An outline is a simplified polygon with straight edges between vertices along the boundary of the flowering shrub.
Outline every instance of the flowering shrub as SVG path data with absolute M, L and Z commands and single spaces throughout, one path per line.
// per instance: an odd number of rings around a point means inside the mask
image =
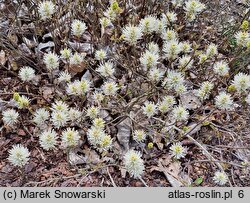
M 2 135 L 7 143 L 8 149 L 1 161 L 7 160 L 14 166 L 23 167 L 38 160 L 45 165 L 52 162 L 62 152 L 58 163 L 65 161 L 76 168 L 77 174 L 81 174 L 81 170 L 90 169 L 101 172 L 100 167 L 115 167 L 124 180 L 129 177 L 139 180 L 145 185 L 153 176 L 156 167 L 167 170 L 171 167 L 179 165 L 176 170 L 183 169 L 183 173 L 187 173 L 187 166 L 208 163 L 210 174 L 206 172 L 199 174 L 208 185 L 232 185 L 231 172 L 238 165 L 243 177 L 247 173 L 249 165 L 249 151 L 236 151 L 247 148 L 244 139 L 249 141 L 249 129 L 243 127 L 249 124 L 250 92 L 249 58 L 250 54 L 249 10 L 245 11 L 240 20 L 235 18 L 233 27 L 217 23 L 218 18 L 208 19 L 214 12 L 210 1 L 194 0 L 149 1 L 43 1 L 37 4 L 32 2 L 32 7 L 24 4 L 19 9 L 15 9 L 16 21 L 10 22 L 6 16 L 3 24 L 18 30 L 10 32 L 1 31 L 0 60 L 1 76 L 15 81 L 10 84 L 2 81 L 0 91 L 1 127 Z M 170 174 L 180 186 L 194 185 L 198 173 L 184 180 L 179 170 L 175 174 Z M 16 138 L 8 134 L 20 134 L 20 129 L 24 131 L 25 136 Z M 227 157 L 237 157 L 233 164 Z M 168 175 L 166 180 L 174 186 Z M 94 163 L 94 155 L 98 161 Z M 13 2 L 14 7 L 18 6 Z

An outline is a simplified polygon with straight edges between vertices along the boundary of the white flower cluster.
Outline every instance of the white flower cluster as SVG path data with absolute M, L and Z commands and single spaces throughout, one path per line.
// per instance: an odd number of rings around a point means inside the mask
M 47 120 L 48 122 L 50 115 L 49 111 L 44 108 L 39 108 L 39 110 L 38 108 L 34 114 L 34 116 L 33 120 L 39 127 L 44 125 Z
M 105 11 L 104 12 L 104 17 L 105 15 L 107 20 L 108 19 L 110 21 L 115 21 L 121 12 L 122 11 L 120 7 L 119 6 L 118 2 L 114 0 L 111 0 L 110 3 L 110 7 Z
M 44 2 L 40 2 L 38 6 L 38 10 L 39 14 L 40 15 L 42 20 L 44 20 L 50 18 L 51 18 L 51 17 L 55 12 L 55 6 L 53 2 L 51 1 L 42 1 Z
M 48 151 L 49 150 L 54 149 L 57 143 L 58 136 L 56 132 L 52 129 L 48 129 L 48 130 L 43 131 L 41 135 L 39 137 L 39 142 L 42 148 Z
M 214 86 L 214 84 L 208 81 L 206 81 L 202 83 L 200 88 L 196 91 L 196 94 L 202 101 L 208 99 Z
M 87 109 L 87 114 L 86 115 L 92 119 L 98 118 L 97 117 L 100 112 L 100 109 L 98 107 L 92 106 Z
M 61 82 L 65 81 L 66 82 L 70 82 L 71 81 L 71 77 L 72 77 L 70 73 L 67 71 L 61 71 L 59 74 L 58 81 Z
M 83 55 L 80 54 L 76 52 L 71 56 L 73 57 L 70 57 L 70 65 L 77 65 L 82 63 L 84 58 Z
M 44 57 L 44 62 L 46 66 L 46 68 L 50 71 L 51 71 L 58 68 L 59 66 L 59 57 L 54 53 L 48 52 L 50 53 L 45 54 Z
M 66 90 L 69 95 L 80 96 L 82 95 L 83 96 L 88 92 L 90 91 L 90 84 L 89 80 L 85 79 L 80 80 L 76 80 L 67 84 L 67 86 Z
M 144 171 L 144 163 L 142 159 L 141 158 L 141 153 L 133 150 L 130 150 L 125 154 L 124 159 L 125 164 L 125 168 L 129 173 L 129 174 L 135 178 L 140 178 Z
M 105 50 L 101 49 L 99 51 L 98 49 L 95 53 L 95 59 L 99 61 L 102 61 L 107 58 L 107 52 Z
M 197 15 L 202 12 L 205 8 L 205 5 L 198 0 L 189 0 L 185 2 L 185 6 L 184 9 L 186 12 L 186 16 L 189 21 L 193 21 L 195 19 L 196 15 Z
M 234 79 L 232 83 L 236 89 L 239 93 L 243 93 L 250 89 L 250 75 L 246 74 L 240 72 L 239 74 L 238 72 L 238 74 L 234 76 Z
M 164 70 L 157 68 L 153 68 L 149 71 L 148 76 L 148 77 L 152 82 L 157 83 L 163 78 L 164 74 Z
M 76 130 L 72 128 L 68 128 L 62 132 L 62 137 L 61 135 L 62 142 L 62 146 L 65 148 L 69 148 L 76 147 L 78 145 L 80 138 L 79 132 Z
M 185 82 L 183 73 L 181 72 L 180 72 L 173 70 L 169 70 L 167 76 L 164 81 L 163 84 L 163 86 L 169 89 L 174 89 L 177 94 L 183 94 L 181 93 L 186 92 L 187 89 L 184 83 Z
M 180 106 L 176 106 L 176 108 L 175 106 L 172 112 L 172 115 L 175 121 L 186 121 L 189 117 L 189 113 L 184 107 Z
M 76 36 L 76 37 L 80 37 L 87 29 L 87 27 L 85 23 L 86 22 L 84 22 L 80 20 L 73 20 L 71 27 L 72 34 Z
M 144 104 L 144 106 L 142 108 L 144 114 L 149 118 L 156 114 L 157 112 L 157 105 L 152 102 L 148 101 L 147 100 Z
M 18 121 L 19 113 L 13 109 L 8 109 L 2 112 L 2 119 L 5 125 L 8 126 L 13 127 L 14 125 L 14 124 L 18 123 Z
M 146 17 L 140 20 L 139 25 L 139 26 L 141 30 L 144 34 L 149 34 L 155 31 L 157 27 L 156 28 L 157 23 L 157 19 L 153 16 L 146 16 Z
M 250 44 L 250 33 L 245 31 L 240 31 L 235 34 L 236 42 L 238 46 L 247 47 L 248 45 L 249 42 Z
M 52 106 L 51 111 L 52 109 L 51 117 L 51 121 L 54 127 L 57 128 L 64 127 L 67 123 L 69 120 L 69 113 L 68 115 L 69 108 L 67 104 L 65 102 L 61 101 L 56 101 L 56 102 L 52 104 Z
M 142 65 L 144 68 L 144 70 L 149 70 L 151 68 L 156 67 L 159 59 L 159 55 L 157 53 L 153 53 L 147 50 L 146 51 L 146 52 L 142 54 L 141 58 L 140 56 L 140 61 Z
M 140 27 L 132 26 L 133 25 L 128 25 L 123 28 L 122 33 L 124 40 L 128 42 L 128 43 L 132 45 L 136 45 L 137 42 L 140 38 L 141 40 L 142 35 L 142 31 Z
M 114 82 L 113 81 L 109 82 L 108 81 L 104 83 L 102 87 L 102 88 L 104 95 L 110 96 L 114 96 L 119 89 L 118 85 Z
M 144 130 L 135 130 L 133 135 L 133 139 L 138 142 L 142 142 L 145 141 L 147 135 L 146 134 Z
M 105 126 L 105 121 L 101 118 L 95 118 L 93 121 L 93 125 L 88 129 L 87 134 L 88 139 L 91 145 L 93 146 L 100 151 L 100 152 L 109 150 L 111 148 L 112 144 L 112 139 L 110 135 L 106 134 L 104 130 Z
M 19 72 L 19 76 L 23 82 L 25 82 L 32 81 L 35 77 L 35 70 L 33 68 L 26 66 L 24 67 L 22 67 Z
M 163 52 L 164 52 L 167 59 L 172 60 L 176 59 L 182 50 L 182 44 L 176 39 L 172 39 L 174 40 L 171 40 L 165 43 L 163 48 Z
M 158 107 L 159 111 L 164 114 L 165 113 L 171 110 L 172 108 L 176 103 L 175 98 L 172 96 L 165 96 L 161 102 L 159 102 Z
M 184 158 L 186 156 L 187 152 L 187 148 L 182 146 L 180 142 L 174 144 L 170 147 L 171 153 L 176 159 Z
M 72 51 L 70 49 L 66 48 L 65 48 L 60 51 L 61 57 L 62 59 L 66 59 L 69 60 L 72 55 Z
M 22 167 L 27 164 L 27 163 L 29 160 L 30 153 L 27 148 L 19 144 L 16 144 L 18 145 L 14 145 L 11 150 L 10 148 L 8 160 L 15 166 Z
M 215 103 L 216 107 L 222 110 L 232 110 L 233 108 L 233 100 L 230 94 L 228 94 L 225 92 L 220 92 L 219 95 L 218 94 L 215 98 Z
M 27 97 L 23 95 L 21 96 L 18 94 L 14 94 L 14 100 L 16 105 L 19 109 L 23 109 L 28 107 L 30 103 L 30 99 Z
M 215 63 L 213 67 L 214 73 L 220 76 L 227 76 L 229 72 L 229 67 L 227 62 L 223 61 L 219 61 Z
M 215 183 L 221 185 L 225 185 L 228 181 L 228 176 L 223 172 L 218 171 L 216 172 L 215 173 L 213 179 Z
M 100 64 L 96 71 L 100 73 L 103 77 L 112 77 L 115 71 L 114 66 L 115 65 L 111 62 L 110 61 Z

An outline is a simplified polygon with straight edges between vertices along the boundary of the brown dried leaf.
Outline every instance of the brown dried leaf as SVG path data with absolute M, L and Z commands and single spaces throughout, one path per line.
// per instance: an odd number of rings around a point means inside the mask
M 84 71 L 86 69 L 87 65 L 87 64 L 84 60 L 81 64 L 77 65 L 70 65 L 68 69 L 69 72 L 73 74 L 79 73 Z

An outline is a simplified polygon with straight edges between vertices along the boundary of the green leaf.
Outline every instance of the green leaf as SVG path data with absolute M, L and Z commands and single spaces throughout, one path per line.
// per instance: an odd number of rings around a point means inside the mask
M 195 181 L 196 186 L 197 185 L 199 185 L 203 182 L 203 178 L 202 177 L 198 177 Z

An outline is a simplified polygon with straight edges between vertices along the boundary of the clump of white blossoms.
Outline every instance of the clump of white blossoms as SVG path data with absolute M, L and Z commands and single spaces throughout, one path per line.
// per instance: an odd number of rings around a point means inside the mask
M 158 107 L 158 108 L 161 113 L 165 113 L 169 111 L 176 103 L 175 98 L 172 96 L 166 96 L 166 98 L 165 96 L 161 102 L 159 102 Z
M 95 91 L 93 95 L 93 99 L 96 103 L 100 103 L 104 100 L 104 96 L 101 92 L 97 91 Z
M 213 89 L 214 85 L 214 84 L 208 81 L 206 81 L 202 83 L 200 88 L 196 91 L 196 95 L 203 101 L 203 100 L 208 99 L 212 89 Z
M 178 72 L 174 70 L 169 70 L 167 76 L 168 77 L 164 80 L 163 85 L 164 86 L 168 87 L 169 88 L 175 88 L 181 85 L 183 85 L 184 81 L 185 81 L 184 79 L 184 75 L 180 72 Z
M 99 51 L 98 49 L 95 53 L 95 59 L 99 61 L 102 61 L 107 58 L 107 52 L 105 50 L 101 49 Z
M 162 39 L 166 41 L 166 43 L 172 41 L 178 41 L 178 34 L 175 30 L 167 29 L 169 30 L 165 30 L 162 34 Z
M 198 0 L 189 0 L 185 2 L 185 6 L 184 9 L 186 12 L 186 16 L 189 21 L 193 21 L 195 19 L 196 15 L 197 15 L 202 12 L 205 8 L 205 4 L 202 3 Z
M 80 64 L 83 60 L 83 56 L 80 54 L 76 52 L 75 52 L 71 58 L 70 56 L 70 65 L 75 65 Z
M 93 121 L 93 126 L 98 129 L 104 129 L 105 127 L 105 121 L 101 118 L 95 118 Z
M 248 75 L 244 73 L 238 73 L 238 74 L 234 76 L 234 79 L 232 84 L 233 84 L 238 92 L 243 92 L 247 91 L 250 87 L 250 75 Z
M 19 113 L 13 109 L 8 109 L 2 112 L 2 119 L 5 125 L 8 126 L 12 126 L 18 122 Z
M 30 99 L 27 97 L 23 95 L 21 97 L 20 95 L 16 101 L 15 99 L 17 107 L 20 109 L 27 108 L 28 107 L 30 103 Z
M 32 81 L 35 77 L 35 70 L 33 68 L 26 66 L 24 67 L 22 67 L 19 72 L 19 74 L 18 74 L 22 81 L 24 82 L 28 81 Z
M 250 33 L 245 31 L 240 31 L 236 33 L 235 36 L 237 45 L 240 46 L 246 47 L 247 43 L 250 39 Z
M 169 10 L 165 15 L 163 12 L 162 17 L 163 18 L 161 18 L 164 23 L 164 24 L 169 25 L 172 23 L 176 22 L 177 20 L 177 14 L 173 12 L 169 12 Z
M 175 39 L 173 40 L 172 40 L 168 42 L 165 43 L 163 49 L 164 54 L 165 52 L 165 56 L 167 59 L 171 59 L 172 60 L 177 58 L 179 53 L 183 50 L 180 48 L 182 48 L 180 43 Z
M 223 61 L 218 61 L 220 62 L 216 62 L 213 67 L 214 73 L 220 76 L 227 76 L 229 72 L 229 66 L 227 62 Z
M 103 77 L 112 77 L 115 71 L 114 66 L 115 65 L 111 62 L 110 61 L 100 64 L 96 71 L 100 73 Z
M 72 51 L 70 49 L 66 48 L 64 48 L 64 49 L 60 51 L 61 57 L 63 59 L 69 60 L 72 55 Z
M 112 144 L 112 140 L 111 136 L 105 133 L 104 131 L 105 125 L 105 121 L 101 118 L 96 118 L 93 120 L 93 124 L 91 127 L 87 132 L 87 136 L 90 143 L 93 146 L 98 150 L 101 152 L 106 151 L 111 148 Z
M 51 121 L 53 125 L 55 128 L 59 128 L 65 126 L 67 123 L 69 119 L 68 113 L 67 112 L 57 111 L 53 111 L 51 115 Z
M 142 108 L 143 112 L 146 116 L 150 118 L 151 117 L 157 113 L 157 105 L 152 102 L 148 101 L 147 100 L 144 104 L 144 106 Z
M 113 96 L 115 95 L 119 88 L 115 82 L 105 82 L 102 87 L 103 93 L 108 96 Z
M 147 135 L 146 134 L 144 130 L 135 130 L 133 135 L 133 139 L 138 142 L 142 142 L 145 141 Z
M 144 34 L 149 34 L 155 31 L 156 29 L 156 18 L 153 16 L 146 16 L 146 17 L 140 20 L 139 25 L 139 26 Z
M 128 43 L 132 45 L 136 45 L 137 42 L 140 38 L 141 40 L 142 35 L 142 31 L 140 27 L 132 26 L 133 25 L 129 25 L 125 26 L 122 30 L 123 39 L 128 42 Z
M 77 96 L 84 95 L 88 92 L 89 92 L 90 88 L 90 84 L 89 80 L 85 79 L 80 80 L 82 81 L 76 80 L 74 82 L 68 83 L 68 85 L 66 89 L 66 90 L 69 95 L 73 95 Z
M 28 149 L 25 147 L 19 144 L 12 146 L 12 149 L 10 149 L 9 154 L 8 160 L 15 166 L 22 167 L 27 164 L 27 163 L 29 160 L 30 153 Z
M 98 115 L 100 113 L 100 109 L 98 107 L 92 106 L 87 109 L 87 114 L 86 115 L 92 119 L 95 119 Z
M 153 54 L 159 54 L 159 48 L 158 44 L 154 43 L 155 42 L 150 42 L 147 46 L 147 51 L 151 52 Z
M 44 150 L 48 150 L 47 151 L 55 148 L 55 146 L 57 143 L 58 136 L 56 132 L 52 129 L 48 129 L 48 130 L 42 132 L 42 133 L 39 137 L 39 142 L 41 146 Z
M 48 52 L 50 53 L 48 53 L 44 55 L 44 59 L 43 59 L 47 69 L 50 71 L 51 71 L 58 68 L 59 66 L 59 57 L 54 53 Z
M 53 2 L 51 1 L 42 1 L 44 2 L 40 2 L 38 6 L 38 12 L 41 17 L 42 20 L 44 20 L 48 18 L 52 18 L 51 17 L 55 12 L 55 6 Z
M 199 57 L 199 64 L 203 64 L 205 61 L 206 63 L 206 61 L 208 58 L 209 57 L 205 54 L 200 54 Z
M 206 54 L 208 58 L 210 58 L 218 54 L 218 46 L 212 43 L 210 44 L 209 44 L 208 48 L 207 46 Z
M 94 126 L 92 126 L 92 127 L 88 129 L 87 134 L 88 139 L 91 145 L 95 146 L 96 147 L 98 146 L 102 139 L 103 136 L 104 138 L 105 134 L 105 133 L 103 129 L 97 128 Z
M 87 27 L 85 23 L 85 22 L 78 20 L 73 20 L 72 25 L 71 23 L 71 28 L 72 34 L 76 36 L 77 37 L 79 37 L 86 31 Z
M 182 146 L 180 142 L 176 143 L 171 145 L 173 146 L 170 147 L 171 153 L 176 159 L 184 158 L 186 156 L 187 152 L 187 148 Z
M 68 105 L 65 102 L 61 101 L 56 101 L 56 102 L 52 104 L 52 108 L 51 121 L 53 125 L 55 128 L 59 128 L 65 126 L 69 120 L 69 112 L 68 114 L 69 109 Z
M 164 32 L 165 32 L 166 27 L 166 23 L 164 22 L 163 18 L 159 19 L 156 19 L 155 25 L 156 23 L 155 28 L 155 32 L 160 35 Z
M 148 74 L 148 78 L 152 81 L 157 83 L 158 82 L 163 78 L 164 74 L 164 72 L 160 69 L 156 68 L 152 68 L 149 72 Z
M 80 137 L 79 132 L 72 128 L 68 128 L 62 132 L 62 146 L 65 148 L 71 148 L 77 146 L 80 139 Z
M 70 108 L 68 112 L 69 119 L 73 124 L 77 123 L 76 124 L 81 121 L 81 118 L 83 113 L 79 110 L 76 108 Z
M 176 108 L 175 106 L 172 112 L 173 117 L 175 121 L 185 121 L 187 120 L 189 116 L 189 112 L 183 107 L 181 106 L 177 106 Z
M 192 47 L 190 43 L 188 41 L 184 41 L 180 43 L 180 46 L 183 53 L 190 53 L 192 51 Z
M 60 100 L 55 101 L 52 105 L 52 110 L 54 111 L 58 111 L 67 112 L 69 107 L 68 104 Z
M 142 54 L 141 58 L 140 56 L 140 61 L 144 68 L 144 70 L 147 70 L 153 67 L 157 66 L 157 64 L 159 59 L 159 55 L 146 50 L 146 52 Z
M 110 19 L 106 17 L 102 17 L 100 20 L 101 30 L 101 34 L 102 36 L 105 32 L 105 29 L 109 27 L 112 27 L 113 25 Z
M 216 172 L 215 173 L 213 179 L 213 181 L 217 184 L 221 185 L 225 185 L 228 181 L 228 176 L 223 172 L 218 171 Z
M 218 94 L 215 98 L 215 103 L 216 107 L 222 110 L 229 110 L 233 109 L 233 100 L 230 94 L 228 94 L 225 92 L 220 92 L 219 95 Z
M 72 77 L 68 71 L 61 71 L 59 74 L 58 81 L 61 82 L 65 81 L 66 82 L 70 82 L 71 81 L 71 77 Z
M 179 59 L 179 68 L 181 69 L 185 69 L 183 68 L 188 69 L 189 69 L 193 66 L 193 62 L 194 62 L 192 58 L 191 60 L 191 56 L 185 55 L 184 55 L 180 58 Z
M 135 178 L 140 178 L 144 171 L 144 163 L 142 159 L 141 160 L 141 156 L 140 152 L 134 151 L 135 150 L 130 150 L 125 154 L 124 158 L 125 168 L 129 173 L 129 174 Z
M 50 115 L 49 112 L 50 111 L 48 111 L 44 108 L 39 108 L 39 110 L 38 108 L 34 114 L 34 116 L 33 120 L 38 126 L 42 126 L 46 121 L 47 120 L 48 120 Z
M 184 4 L 184 0 L 171 0 L 171 4 L 172 3 L 174 7 L 180 7 Z

